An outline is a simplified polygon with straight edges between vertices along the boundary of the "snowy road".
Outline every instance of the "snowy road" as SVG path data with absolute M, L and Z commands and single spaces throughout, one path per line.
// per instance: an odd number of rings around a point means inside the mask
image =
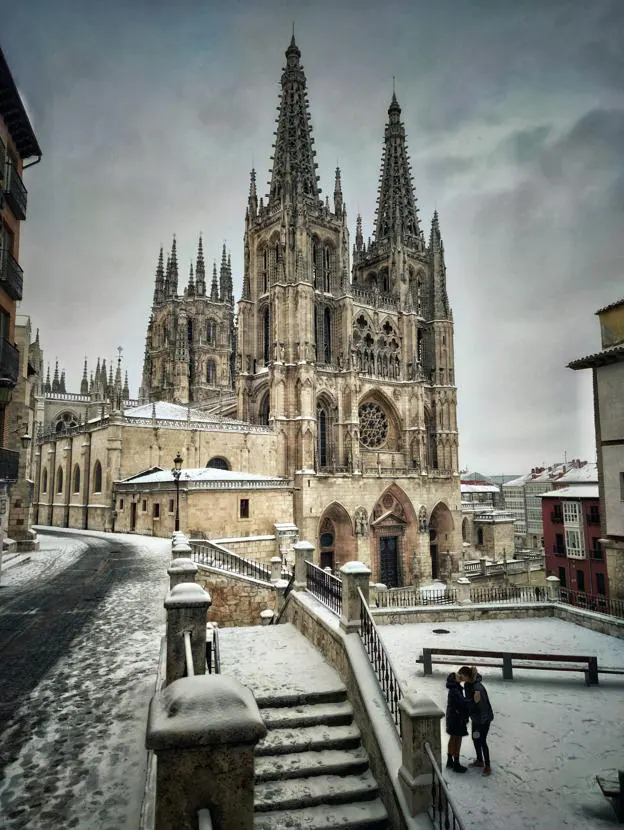
M 42 553 L 32 555 L 30 562 L 4 571 L 0 591 L 0 826 L 9 830 L 57 830 L 62 827 L 83 830 L 118 830 L 137 827 L 145 776 L 144 732 L 147 706 L 153 692 L 164 620 L 163 600 L 166 589 L 170 548 L 167 540 L 125 535 L 67 533 L 60 536 L 42 536 Z

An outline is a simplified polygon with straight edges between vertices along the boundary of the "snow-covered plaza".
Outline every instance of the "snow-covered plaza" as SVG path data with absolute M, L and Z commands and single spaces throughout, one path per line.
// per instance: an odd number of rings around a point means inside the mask
M 624 766 L 624 676 L 600 676 L 600 686 L 585 687 L 582 672 L 514 670 L 514 681 L 503 681 L 501 668 L 483 668 L 482 673 L 495 713 L 489 740 L 493 772 L 491 778 L 484 778 L 479 769 L 470 769 L 464 776 L 444 771 L 465 826 L 485 830 L 531 830 L 539 828 L 612 828 L 616 823 L 614 812 L 599 790 L 594 776 Z M 432 676 L 423 676 L 423 665 L 416 662 L 424 647 L 503 650 L 552 654 L 597 655 L 599 665 L 624 667 L 624 641 L 557 619 L 514 620 L 425 623 L 378 627 L 404 690 L 427 695 L 445 710 L 446 704 L 445 677 L 454 666 L 434 664 Z M 465 738 L 461 748 L 464 762 L 475 758 L 471 740 Z M 445 629 L 448 634 L 435 634 L 433 629 Z

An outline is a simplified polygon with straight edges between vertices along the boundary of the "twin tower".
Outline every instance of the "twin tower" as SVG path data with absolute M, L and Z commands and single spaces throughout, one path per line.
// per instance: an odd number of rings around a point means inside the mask
M 242 292 L 235 321 L 232 271 L 225 247 L 218 274 L 216 264 L 207 284 L 202 239 L 184 291 L 179 291 L 176 240 L 165 263 L 162 250 L 157 267 L 153 306 L 147 333 L 141 396 L 142 401 L 166 400 L 232 416 L 249 423 L 270 425 L 278 434 L 279 467 L 286 476 L 298 471 L 357 473 L 368 468 L 457 471 L 457 435 L 452 314 L 447 295 L 444 250 L 436 212 L 427 239 L 420 224 L 400 107 L 394 94 L 388 112 L 372 241 L 364 242 L 361 218 L 357 217 L 355 243 L 351 251 L 340 173 L 336 168 L 332 201 L 321 196 L 305 77 L 300 51 L 293 38 L 286 52 L 268 196 L 258 198 L 255 174 L 252 170 L 245 222 Z

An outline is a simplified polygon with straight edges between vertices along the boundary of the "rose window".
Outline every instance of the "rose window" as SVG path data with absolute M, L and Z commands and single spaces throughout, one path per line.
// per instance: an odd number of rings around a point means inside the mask
M 382 408 L 377 404 L 372 402 L 361 405 L 359 409 L 360 435 L 360 442 L 366 447 L 373 449 L 381 448 L 386 441 L 388 434 L 388 420 L 386 415 Z

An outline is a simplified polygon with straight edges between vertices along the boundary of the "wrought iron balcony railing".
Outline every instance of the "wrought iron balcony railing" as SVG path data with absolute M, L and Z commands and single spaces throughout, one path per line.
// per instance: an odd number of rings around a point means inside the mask
M 552 523 L 557 524 L 562 524 L 563 522 L 563 517 L 562 513 L 554 511 L 552 511 L 550 515 Z
M 565 545 L 558 545 L 554 544 L 552 549 L 554 554 L 560 556 L 566 556 L 566 549 Z
M 599 526 L 600 524 L 600 515 L 593 513 L 587 513 L 586 516 L 586 521 L 588 525 Z
M 5 171 L 4 192 L 7 203 L 17 219 L 22 220 L 26 219 L 27 197 L 27 190 L 13 162 L 9 161 L 6 166 Z
M 19 264 L 9 251 L 3 251 L 0 256 L 0 283 L 9 297 L 15 301 L 21 301 L 23 294 L 23 272 Z
M 17 348 L 6 340 L 0 340 L 0 386 L 12 388 L 16 386 L 19 376 L 19 352 Z
M 18 480 L 19 456 L 19 452 L 10 450 L 5 448 L 0 448 L 0 480 L 13 482 Z

